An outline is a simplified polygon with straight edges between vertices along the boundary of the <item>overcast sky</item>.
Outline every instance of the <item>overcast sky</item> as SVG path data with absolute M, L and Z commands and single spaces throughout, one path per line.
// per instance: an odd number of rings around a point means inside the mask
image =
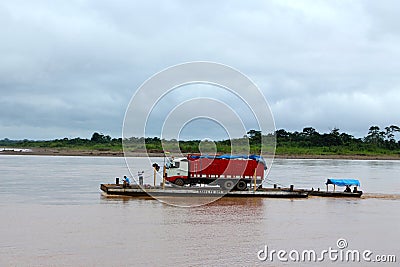
M 301 131 L 303 127 L 312 126 L 321 132 L 327 132 L 334 127 L 357 136 L 365 136 L 371 124 L 383 127 L 393 124 L 400 125 L 400 1 L 392 1 L 207 1 L 104 1 L 100 0 L 36 1 L 0 1 L 0 138 L 21 139 L 43 139 L 69 137 L 90 137 L 95 130 L 116 137 L 121 136 L 124 113 L 133 94 L 144 81 L 157 72 L 172 65 L 190 61 L 211 61 L 226 64 L 240 70 L 257 84 L 270 104 L 277 128 Z

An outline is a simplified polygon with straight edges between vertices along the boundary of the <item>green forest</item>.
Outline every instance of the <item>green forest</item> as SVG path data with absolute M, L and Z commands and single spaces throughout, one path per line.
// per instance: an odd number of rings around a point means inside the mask
M 300 132 L 298 131 L 292 132 L 280 129 L 275 132 L 276 142 L 276 155 L 351 155 L 364 156 L 377 155 L 400 156 L 400 141 L 396 140 L 396 135 L 400 133 L 400 128 L 394 124 L 383 129 L 377 126 L 371 126 L 366 136 L 362 138 L 356 138 L 335 128 L 328 133 L 320 133 L 312 127 L 306 127 Z M 36 148 L 43 148 L 65 150 L 88 151 L 96 150 L 103 151 L 122 152 L 122 138 L 111 138 L 110 136 L 95 132 L 90 139 L 79 138 L 65 138 L 45 141 L 29 140 L 12 140 L 6 139 L 0 140 L 0 147 Z M 171 140 L 162 140 L 158 137 L 146 138 L 141 138 L 133 137 L 123 141 L 128 145 L 130 151 L 143 152 L 147 150 L 148 152 L 161 153 L 163 152 L 162 142 L 164 145 L 173 141 L 178 142 L 180 150 L 184 153 L 199 153 L 199 148 L 200 140 L 181 141 Z M 239 144 L 237 143 L 250 144 L 250 153 L 258 153 L 261 148 L 261 140 L 266 140 L 263 138 L 273 138 L 273 135 L 263 135 L 260 131 L 254 130 L 250 130 L 247 135 L 237 139 L 216 141 L 215 145 L 218 153 L 231 153 L 231 143 Z M 146 148 L 142 145 L 145 144 Z

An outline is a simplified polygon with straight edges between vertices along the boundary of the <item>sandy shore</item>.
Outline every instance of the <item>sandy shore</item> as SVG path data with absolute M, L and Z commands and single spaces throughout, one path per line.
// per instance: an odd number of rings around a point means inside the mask
M 28 155 L 51 156 L 91 156 L 95 157 L 99 156 L 106 157 L 122 157 L 124 156 L 123 152 L 119 151 L 101 151 L 97 150 L 87 151 L 75 150 L 53 149 L 37 148 L 33 148 L 31 152 L 15 151 L 0 151 L 0 155 Z M 393 155 L 316 155 L 300 154 L 296 155 L 290 154 L 283 154 L 279 155 L 275 155 L 275 158 L 284 159 L 337 159 L 360 160 L 400 160 L 400 155 L 397 156 Z M 130 157 L 131 156 L 138 157 L 161 157 L 164 155 L 161 153 L 148 153 L 139 152 L 135 153 L 131 153 Z

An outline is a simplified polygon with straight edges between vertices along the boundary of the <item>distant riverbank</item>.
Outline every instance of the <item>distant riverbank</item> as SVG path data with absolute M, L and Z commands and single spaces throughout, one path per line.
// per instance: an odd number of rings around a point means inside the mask
M 113 151 L 91 150 L 81 150 L 59 149 L 33 148 L 28 150 L 24 149 L 0 150 L 0 155 L 27 155 L 50 156 L 81 156 L 104 157 L 123 157 L 124 153 L 121 151 Z M 320 154 L 276 154 L 274 158 L 293 159 L 337 159 L 360 160 L 400 160 L 400 155 L 354 155 L 348 154 L 344 155 L 336 154 L 330 154 L 326 155 Z M 139 157 L 163 157 L 163 153 L 154 153 L 136 152 L 132 152 L 130 156 Z
M 217 141 L 185 140 L 179 140 L 179 148 L 182 153 L 199 153 L 200 147 L 209 149 L 213 148 L 221 154 L 228 154 L 232 151 L 248 151 L 252 154 L 257 154 L 261 151 L 271 151 L 275 148 L 276 158 L 301 159 L 319 159 L 396 160 L 400 159 L 400 141 L 395 140 L 396 134 L 400 133 L 400 127 L 392 125 L 382 130 L 377 126 L 371 126 L 367 135 L 363 138 L 356 138 L 351 135 L 339 132 L 336 128 L 329 133 L 318 133 L 313 127 L 305 127 L 302 132 L 290 132 L 283 129 L 275 131 L 275 135 L 263 135 L 261 131 L 253 130 L 248 131 L 244 137 Z M 0 154 L 21 155 L 19 154 L 41 155 L 84 156 L 124 157 L 123 148 L 134 152 L 128 156 L 146 157 L 144 156 L 162 157 L 165 149 L 169 147 L 176 147 L 176 140 L 168 140 L 157 137 L 147 137 L 115 138 L 95 132 L 90 139 L 78 138 L 66 138 L 50 140 L 11 140 L 6 138 L 0 141 Z

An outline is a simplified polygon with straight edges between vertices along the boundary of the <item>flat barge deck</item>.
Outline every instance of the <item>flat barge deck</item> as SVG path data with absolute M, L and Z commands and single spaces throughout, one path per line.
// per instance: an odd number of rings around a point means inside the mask
M 254 190 L 244 191 L 229 191 L 218 188 L 196 187 L 165 187 L 164 189 L 160 186 L 155 187 L 151 186 L 143 189 L 137 185 L 124 186 L 120 184 L 101 184 L 100 189 L 108 195 L 139 197 L 153 196 L 155 197 L 159 196 L 188 197 L 220 197 L 224 196 L 229 197 L 258 198 L 308 198 L 308 192 L 303 190 L 277 189 L 269 188 L 271 189 L 261 188 L 255 191 Z

